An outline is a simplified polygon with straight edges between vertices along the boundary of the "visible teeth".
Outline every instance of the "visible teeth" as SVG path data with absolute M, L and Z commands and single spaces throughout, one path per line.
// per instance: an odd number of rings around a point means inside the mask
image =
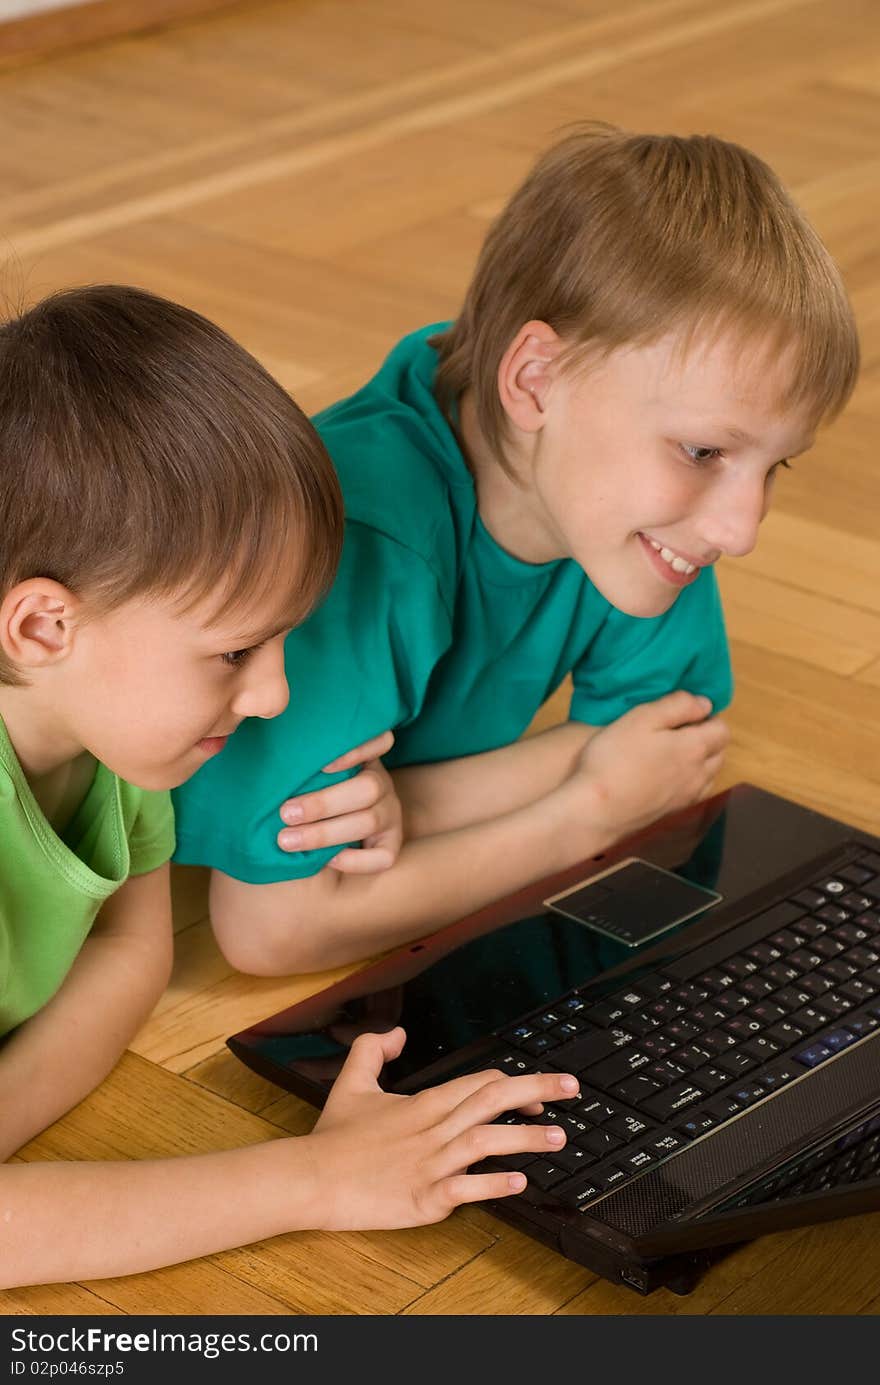
M 689 575 L 696 571 L 696 566 L 688 562 L 668 548 L 653 539 L 649 539 L 650 544 L 660 555 L 677 573 Z

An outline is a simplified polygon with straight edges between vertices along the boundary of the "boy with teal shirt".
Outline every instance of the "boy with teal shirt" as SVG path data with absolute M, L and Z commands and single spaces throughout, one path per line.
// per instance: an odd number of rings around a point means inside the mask
M 601 726 L 679 684 L 708 697 L 716 710 L 727 705 L 732 691 L 730 666 L 715 576 L 708 568 L 665 615 L 642 621 L 617 612 L 572 559 L 526 564 L 497 544 L 480 520 L 473 483 L 460 446 L 433 393 L 438 356 L 430 341 L 444 327 L 432 326 L 405 338 L 361 392 L 316 416 L 315 423 L 336 466 L 346 503 L 346 539 L 334 586 L 318 613 L 287 637 L 286 665 L 294 696 L 288 711 L 270 724 L 251 723 L 236 734 L 225 751 L 177 793 L 178 861 L 214 865 L 254 884 L 311 876 L 326 864 L 336 849 L 284 854 L 276 843 L 278 804 L 292 782 L 304 790 L 317 785 L 316 768 L 345 744 L 363 741 L 383 725 L 394 726 L 395 745 L 383 760 L 390 767 L 445 761 L 506 746 L 517 739 L 569 671 L 574 671 L 571 719 Z
M 220 750 L 245 717 L 271 718 L 287 705 L 283 637 L 317 602 L 335 570 L 343 527 L 337 481 L 319 438 L 293 402 L 252 358 L 204 318 L 138 290 L 107 286 L 59 294 L 0 327 L 0 961 L 0 1158 L 5 1159 L 86 1096 L 105 1077 L 156 1003 L 169 978 L 172 948 L 168 861 L 174 842 L 169 791 Z M 502 1156 L 563 1146 L 562 1129 L 491 1124 L 503 1111 L 576 1095 L 577 1079 L 560 1074 L 518 1078 L 480 1072 L 412 1098 L 385 1095 L 377 1084 L 382 1064 L 403 1049 L 400 1028 L 359 1037 L 312 1135 L 178 1159 L 0 1164 L 0 1286 L 100 1278 L 145 1270 L 297 1229 L 395 1227 L 437 1221 L 460 1203 L 522 1191 L 522 1174 L 467 1174 L 475 1149 Z
M 752 550 L 779 469 L 810 446 L 815 428 L 842 408 L 857 378 L 858 348 L 851 310 L 834 262 L 770 170 L 751 153 L 712 137 L 637 136 L 592 124 L 567 137 L 545 154 L 492 226 L 456 323 L 405 337 L 370 384 L 317 419 L 343 485 L 348 523 L 340 576 L 324 607 L 286 642 L 292 704 L 276 722 L 244 728 L 219 758 L 176 795 L 180 860 L 212 865 L 211 914 L 219 944 L 232 964 L 259 975 L 336 965 L 408 940 L 581 859 L 709 790 L 728 736 L 717 715 L 732 693 L 729 662 L 713 566 Z M 399 857 L 383 872 L 359 879 L 357 857 L 377 860 L 375 837 L 363 853 L 335 848 L 363 837 L 359 814 L 370 775 L 333 785 L 318 771 L 344 744 L 390 724 L 397 737 L 390 764 L 407 831 Z M 567 723 L 517 742 L 545 698 L 570 671 L 575 687 Z

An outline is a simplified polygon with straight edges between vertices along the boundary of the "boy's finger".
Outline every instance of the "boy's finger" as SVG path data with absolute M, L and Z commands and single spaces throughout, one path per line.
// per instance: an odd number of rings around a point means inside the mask
M 437 1190 L 438 1196 L 451 1212 L 454 1207 L 479 1201 L 494 1200 L 522 1192 L 528 1184 L 525 1174 L 514 1172 L 501 1172 L 485 1174 L 459 1174 L 443 1180 Z
M 380 873 L 389 869 L 396 861 L 398 853 L 386 847 L 364 848 L 360 849 L 348 847 L 336 855 L 327 863 L 329 867 L 342 873 L 353 875 L 364 875 Z
M 374 1088 L 385 1063 L 397 1057 L 403 1049 L 406 1039 L 405 1031 L 400 1025 L 384 1033 L 368 1033 L 359 1035 L 353 1042 L 348 1056 L 334 1086 L 334 1090 L 370 1090 Z
M 287 851 L 300 851 L 321 849 L 328 846 L 338 846 L 355 841 L 360 841 L 375 834 L 377 829 L 375 810 L 368 810 L 343 814 L 315 823 L 308 823 L 298 827 L 285 827 L 277 835 L 278 846 Z
M 499 1115 L 507 1111 L 520 1109 L 524 1106 L 536 1102 L 553 1102 L 572 1099 L 579 1094 L 579 1082 L 572 1074 L 544 1073 L 501 1078 L 485 1084 L 462 1100 L 450 1113 L 445 1124 L 449 1140 L 476 1124 L 489 1124 Z
M 658 726 L 672 728 L 705 720 L 712 713 L 712 704 L 709 698 L 701 695 L 695 695 L 683 690 L 678 690 L 663 697 L 650 705 Z
M 446 1174 L 463 1171 L 468 1165 L 475 1165 L 487 1158 L 498 1158 L 523 1153 L 550 1154 L 563 1148 L 566 1142 L 565 1131 L 557 1125 L 509 1125 L 478 1126 L 465 1132 L 449 1143 L 437 1162 Z
M 389 730 L 366 741 L 324 766 L 322 772 L 331 773 L 354 767 L 367 761 L 379 758 L 390 750 L 394 743 L 394 733 Z
M 382 787 L 377 776 L 371 773 L 363 773 L 325 788 L 285 800 L 278 811 L 284 823 L 297 827 L 303 824 L 339 818 L 346 813 L 367 810 L 373 807 L 382 796 Z

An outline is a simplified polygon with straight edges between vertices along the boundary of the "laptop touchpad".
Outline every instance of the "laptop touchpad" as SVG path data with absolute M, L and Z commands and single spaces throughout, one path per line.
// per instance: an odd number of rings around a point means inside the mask
M 615 866 L 544 901 L 545 905 L 556 912 L 612 937 L 630 947 L 635 947 L 680 924 L 719 902 L 722 896 L 716 892 L 684 880 L 679 876 L 638 858 L 629 858 Z

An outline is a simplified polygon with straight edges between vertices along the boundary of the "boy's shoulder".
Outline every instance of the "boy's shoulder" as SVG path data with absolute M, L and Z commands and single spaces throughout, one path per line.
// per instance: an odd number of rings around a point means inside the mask
M 313 420 L 336 466 L 343 490 L 347 523 L 357 523 L 414 552 L 431 564 L 455 547 L 456 534 L 471 525 L 475 508 L 474 486 L 452 428 L 434 397 L 433 387 L 438 358 L 429 340 L 446 325 L 440 323 L 409 334 L 396 345 L 375 375 L 358 392 L 320 412 Z

